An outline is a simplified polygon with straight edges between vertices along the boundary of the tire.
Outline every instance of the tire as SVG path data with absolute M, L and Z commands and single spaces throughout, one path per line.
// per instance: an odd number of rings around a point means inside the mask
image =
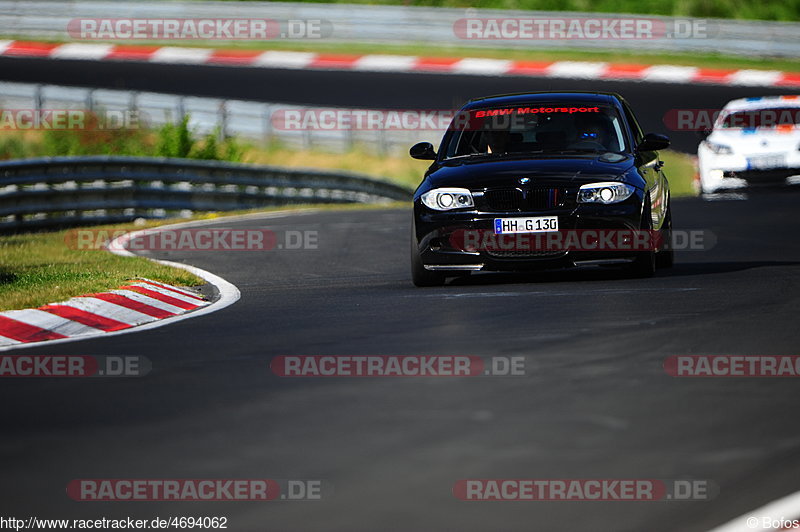
M 424 287 L 441 286 L 445 284 L 446 278 L 443 274 L 425 269 L 420 256 L 416 240 L 415 232 L 412 228 L 411 241 L 411 265 L 412 281 L 415 286 L 420 287 Z
M 671 208 L 671 201 L 667 208 L 667 212 L 665 218 L 664 223 L 661 230 L 662 248 L 656 255 L 656 264 L 657 268 L 671 268 L 674 264 L 674 251 L 671 246 L 672 221 Z
M 636 257 L 629 267 L 629 272 L 632 277 L 637 278 L 646 278 L 651 277 L 655 274 L 656 268 L 656 250 L 638 251 Z M 640 230 L 645 231 L 652 231 L 652 222 L 649 198 L 648 197 L 642 214 L 642 220 L 640 226 Z

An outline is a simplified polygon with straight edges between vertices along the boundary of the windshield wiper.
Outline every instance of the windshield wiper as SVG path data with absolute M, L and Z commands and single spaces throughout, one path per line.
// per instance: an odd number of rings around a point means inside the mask
M 480 158 L 500 157 L 498 156 L 508 155 L 504 152 L 495 152 L 491 153 L 487 152 L 479 152 L 467 154 L 457 155 L 449 157 L 445 160 L 475 158 L 482 157 Z
M 541 149 L 537 150 L 512 151 L 508 152 L 482 152 L 452 156 L 445 160 L 479 158 L 510 157 L 522 157 L 532 155 L 553 155 L 576 154 L 593 154 L 616 153 L 598 149 L 590 148 L 577 148 L 575 149 L 553 150 L 545 150 Z

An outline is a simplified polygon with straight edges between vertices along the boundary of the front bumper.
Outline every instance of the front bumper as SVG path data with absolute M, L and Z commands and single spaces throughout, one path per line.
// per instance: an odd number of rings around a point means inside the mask
M 775 186 L 784 185 L 793 181 L 788 178 L 800 175 L 800 153 L 789 152 L 775 154 L 783 156 L 785 164 L 773 167 L 765 168 L 755 167 L 751 162 L 758 157 L 764 157 L 764 154 L 739 155 L 716 155 L 703 148 L 698 150 L 699 160 L 699 169 L 701 181 L 704 190 L 708 192 L 725 189 L 732 189 L 759 186 Z
M 454 272 L 477 270 L 500 271 L 523 271 L 570 267 L 585 261 L 629 261 L 635 257 L 635 252 L 612 250 L 595 250 L 555 249 L 530 243 L 530 236 L 506 235 L 504 240 L 494 238 L 494 218 L 506 218 L 544 216 L 558 216 L 560 231 L 634 231 L 640 229 L 642 209 L 642 197 L 639 191 L 620 204 L 580 204 L 568 210 L 560 210 L 525 212 L 437 212 L 429 209 L 416 200 L 414 207 L 414 235 L 423 265 L 429 270 Z M 546 233 L 540 233 L 542 242 L 546 242 Z

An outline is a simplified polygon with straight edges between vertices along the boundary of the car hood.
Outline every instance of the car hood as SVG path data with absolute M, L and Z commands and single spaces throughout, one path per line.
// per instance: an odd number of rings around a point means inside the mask
M 461 159 L 445 161 L 427 177 L 431 188 L 448 186 L 469 188 L 474 190 L 499 186 L 518 186 L 521 178 L 530 178 L 530 184 L 534 185 L 538 182 L 545 184 L 582 184 L 603 179 L 620 180 L 634 166 L 633 157 L 613 154 L 599 157 L 550 157 L 518 159 L 472 160 Z
M 795 129 L 788 131 L 764 128 L 762 129 L 740 129 L 716 130 L 708 137 L 708 141 L 731 147 L 735 153 L 746 154 L 771 153 L 788 151 L 792 152 L 800 148 L 800 130 Z

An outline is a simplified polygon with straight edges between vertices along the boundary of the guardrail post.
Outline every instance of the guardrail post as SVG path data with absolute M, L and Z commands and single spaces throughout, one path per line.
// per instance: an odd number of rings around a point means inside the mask
M 138 91 L 131 91 L 129 94 L 128 109 L 129 119 L 134 121 L 138 125 L 134 127 L 149 127 L 153 125 L 148 122 L 143 122 L 143 118 L 148 118 L 146 117 L 142 117 L 138 109 Z
M 41 111 L 43 107 L 44 103 L 43 96 L 43 88 L 41 84 L 36 84 L 34 92 L 34 107 L 36 111 Z
M 378 131 L 378 154 L 385 155 L 388 151 L 386 133 L 385 129 L 382 126 Z
M 266 144 L 271 144 L 273 140 L 274 131 L 272 121 L 272 106 L 267 105 L 265 110 L 264 117 L 264 129 L 263 138 Z
M 92 112 L 94 111 L 94 89 L 88 89 L 87 91 L 85 100 L 86 110 Z
M 303 136 L 302 134 L 303 144 L 303 148 L 309 151 L 312 147 L 312 128 L 308 128 L 303 130 Z
M 227 136 L 227 109 L 225 100 L 221 100 L 218 110 L 218 141 L 223 142 Z
M 350 114 L 348 114 L 345 119 L 346 125 L 344 132 L 345 140 L 345 150 L 351 150 L 354 145 L 354 140 L 353 125 Z

